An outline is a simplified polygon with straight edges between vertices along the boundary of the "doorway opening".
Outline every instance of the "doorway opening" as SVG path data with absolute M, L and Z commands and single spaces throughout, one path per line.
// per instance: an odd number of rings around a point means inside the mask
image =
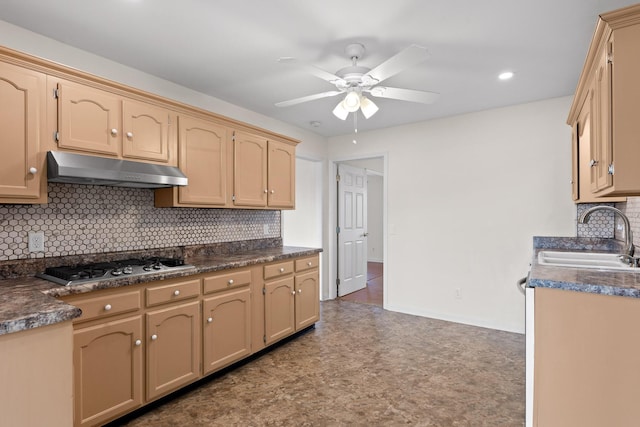
M 336 231 L 336 256 L 334 257 L 336 277 L 336 296 L 342 300 L 384 307 L 385 272 L 384 267 L 385 229 L 384 224 L 385 202 L 384 181 L 385 157 L 372 157 L 374 158 L 345 160 L 336 163 L 337 176 L 336 199 L 335 219 L 337 224 Z

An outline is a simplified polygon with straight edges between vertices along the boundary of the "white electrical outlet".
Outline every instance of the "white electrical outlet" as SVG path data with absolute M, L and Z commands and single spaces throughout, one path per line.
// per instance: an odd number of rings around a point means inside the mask
M 456 288 L 455 291 L 455 295 L 456 299 L 462 299 L 462 295 L 461 290 L 460 288 Z
M 44 231 L 38 231 L 36 232 L 29 232 L 28 237 L 28 249 L 30 253 L 35 252 L 44 252 L 45 248 L 44 241 Z

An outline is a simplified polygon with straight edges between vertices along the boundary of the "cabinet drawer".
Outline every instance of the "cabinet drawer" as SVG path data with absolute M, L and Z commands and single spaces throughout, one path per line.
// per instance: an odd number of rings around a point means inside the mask
M 295 260 L 295 271 L 298 272 L 304 271 L 310 269 L 317 268 L 319 264 L 319 259 L 316 255 L 311 257 L 308 257 Z
M 268 265 L 264 267 L 264 278 L 267 279 L 278 277 L 290 274 L 293 272 L 294 264 L 293 260 L 279 263 Z
M 200 279 L 194 279 L 194 280 L 175 282 L 157 286 L 153 286 L 146 289 L 146 304 L 148 307 L 175 301 L 179 301 L 199 296 L 200 292 Z
M 203 293 L 207 294 L 227 289 L 237 288 L 243 286 L 249 285 L 251 281 L 251 271 L 247 270 L 242 271 L 233 271 L 228 273 L 207 277 L 203 279 Z
M 138 310 L 142 307 L 139 289 L 134 291 L 126 292 L 88 298 L 68 302 L 81 309 L 82 313 L 81 317 L 75 320 L 81 322 Z

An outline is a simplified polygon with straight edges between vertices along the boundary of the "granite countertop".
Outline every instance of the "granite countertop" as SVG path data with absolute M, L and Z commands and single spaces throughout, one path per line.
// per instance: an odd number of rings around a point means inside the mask
M 537 258 L 538 252 L 542 250 L 558 250 L 596 252 L 623 253 L 623 243 L 613 239 L 553 237 L 534 237 L 533 244 L 534 251 L 527 286 L 534 288 L 551 288 L 590 293 L 640 298 L 640 271 L 601 270 L 595 269 L 545 266 L 538 263 Z
M 185 262 L 194 266 L 193 269 L 134 277 L 128 277 L 99 281 L 94 283 L 75 286 L 63 286 L 32 276 L 0 280 L 0 335 L 54 324 L 73 319 L 81 315 L 81 310 L 55 298 L 75 294 L 86 293 L 101 289 L 122 287 L 142 283 L 248 266 L 296 257 L 314 255 L 322 251 L 321 249 L 284 246 L 241 251 L 227 254 L 202 254 L 185 257 Z

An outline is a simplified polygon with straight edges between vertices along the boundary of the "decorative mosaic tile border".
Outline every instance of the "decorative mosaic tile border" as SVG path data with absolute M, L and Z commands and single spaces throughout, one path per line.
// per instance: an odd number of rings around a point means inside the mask
M 45 205 L 0 205 L 0 260 L 11 260 L 171 247 L 281 237 L 281 211 L 257 210 L 175 208 L 154 208 L 154 190 L 98 186 L 49 183 L 49 203 Z M 43 231 L 45 236 L 45 251 L 34 253 L 28 252 L 28 235 L 29 231 Z

